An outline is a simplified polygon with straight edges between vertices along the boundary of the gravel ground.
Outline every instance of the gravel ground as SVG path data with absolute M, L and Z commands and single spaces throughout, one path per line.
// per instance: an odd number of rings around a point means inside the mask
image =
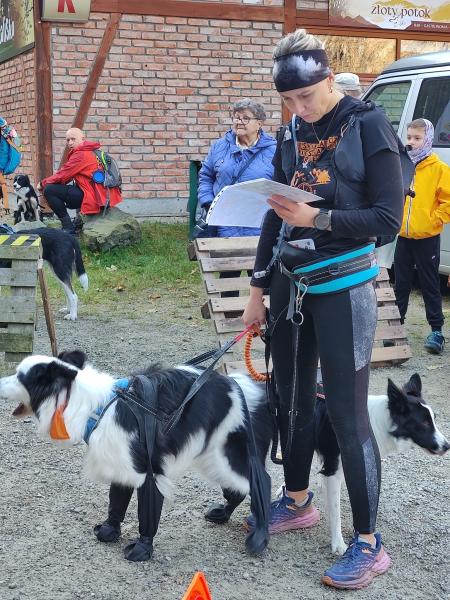
M 244 550 L 245 535 L 241 523 L 249 508 L 248 500 L 239 507 L 228 526 L 216 527 L 203 521 L 203 511 L 210 501 L 220 499 L 220 493 L 193 475 L 183 478 L 174 504 L 165 504 L 152 562 L 136 564 L 123 560 L 122 549 L 137 532 L 136 506 L 133 501 L 118 545 L 98 544 L 91 528 L 107 515 L 107 486 L 87 481 L 82 473 L 83 445 L 64 450 L 37 438 L 32 421 L 18 422 L 11 418 L 11 406 L 0 406 L 0 484 L 2 492 L 0 507 L 0 600 L 143 599 L 180 600 L 196 570 L 204 571 L 215 600 L 266 600 L 270 598 L 320 599 L 341 598 L 347 594 L 322 587 L 319 577 L 335 558 L 331 555 L 325 515 L 312 531 L 276 535 L 262 558 L 249 557 Z M 379 600 L 450 598 L 448 548 L 450 529 L 449 457 L 432 457 L 416 448 L 405 455 L 395 455 L 383 460 L 383 483 L 378 525 L 394 564 L 388 573 L 374 582 L 369 592 Z M 81 306 L 79 322 L 71 323 L 56 317 L 59 349 L 82 348 L 96 366 L 121 376 L 141 365 L 156 360 L 171 365 L 212 347 L 215 342 L 211 322 L 199 319 L 198 300 L 183 298 L 181 307 L 172 296 L 164 295 L 150 304 L 138 306 L 121 296 L 112 315 L 108 312 L 94 316 Z M 427 355 L 422 346 L 427 329 L 423 316 L 422 300 L 415 294 L 408 320 L 408 333 L 414 357 L 401 366 L 372 371 L 371 393 L 384 393 L 388 376 L 401 385 L 416 370 L 423 378 L 424 394 L 436 410 L 442 431 L 450 436 L 450 407 L 449 348 L 441 358 Z M 50 353 L 43 316 L 39 318 L 35 352 Z M 344 538 L 351 535 L 351 521 L 346 493 L 343 499 Z M 315 492 L 319 509 L 324 508 L 320 477 L 314 474 L 310 485 Z M 274 489 L 282 482 L 281 468 L 269 465 Z M 352 598 L 368 598 L 369 591 L 351 592 Z M 450 297 L 445 298 L 445 310 L 449 319 Z

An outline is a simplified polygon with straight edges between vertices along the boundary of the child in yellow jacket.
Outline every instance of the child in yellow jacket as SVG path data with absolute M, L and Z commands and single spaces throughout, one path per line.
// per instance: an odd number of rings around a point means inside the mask
M 396 299 L 402 323 L 405 318 L 414 275 L 414 266 L 416 267 L 424 301 L 427 321 L 432 329 L 425 341 L 425 348 L 432 353 L 439 354 L 443 352 L 445 341 L 442 331 L 444 320 L 439 275 L 440 247 L 440 234 L 444 225 L 450 221 L 450 167 L 442 161 L 432 150 L 434 131 L 433 124 L 426 119 L 416 119 L 409 124 L 407 130 L 407 142 L 410 148 L 408 152 L 416 167 L 412 186 L 413 194 L 406 199 L 402 226 L 397 243 L 394 262 Z

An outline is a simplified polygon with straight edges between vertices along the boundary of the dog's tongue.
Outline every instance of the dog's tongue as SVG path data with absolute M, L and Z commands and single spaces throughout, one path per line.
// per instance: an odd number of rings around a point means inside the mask
M 66 428 L 63 414 L 66 407 L 67 406 L 63 405 L 57 407 L 53 415 L 50 427 L 50 438 L 57 440 L 66 440 L 71 439 L 69 435 Z

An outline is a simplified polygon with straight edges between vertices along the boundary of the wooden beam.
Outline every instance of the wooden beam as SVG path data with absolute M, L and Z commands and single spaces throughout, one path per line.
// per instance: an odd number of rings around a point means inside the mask
M 212 19 L 226 19 L 265 22 L 284 22 L 284 7 L 247 5 L 217 2 L 195 2 L 183 0 L 155 0 L 144 2 L 140 0 L 91 0 L 91 12 L 109 13 L 116 12 L 123 14 L 130 14 L 195 18 Z
M 297 26 L 297 0 L 284 0 L 284 13 L 283 34 L 285 35 L 292 32 L 296 30 Z M 285 123 L 291 118 L 291 114 L 284 103 L 280 100 L 281 104 L 282 122 Z
M 121 18 L 121 13 L 112 13 L 109 21 L 106 27 L 95 59 L 76 113 L 71 126 L 82 129 L 86 119 L 100 79 L 104 66 L 117 32 Z M 62 156 L 59 167 L 63 165 L 66 160 L 68 151 L 66 146 Z
M 35 1 L 34 6 L 35 28 L 35 56 L 36 96 L 35 100 L 36 110 L 36 131 L 37 147 L 33 149 L 37 153 L 36 170 L 37 182 L 53 173 L 53 160 L 52 141 L 53 125 L 52 116 L 53 110 L 51 72 L 51 23 L 40 21 L 39 2 Z

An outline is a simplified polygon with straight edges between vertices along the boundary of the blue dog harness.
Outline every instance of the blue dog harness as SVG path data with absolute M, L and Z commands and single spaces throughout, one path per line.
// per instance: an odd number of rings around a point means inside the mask
M 93 432 L 96 428 L 106 412 L 113 402 L 115 402 L 118 396 L 118 391 L 127 389 L 129 385 L 129 378 L 122 378 L 115 381 L 114 384 L 112 395 L 110 399 L 105 406 L 99 407 L 91 413 L 87 422 L 85 430 L 83 435 L 83 439 L 87 445 L 89 443 L 89 439 Z

